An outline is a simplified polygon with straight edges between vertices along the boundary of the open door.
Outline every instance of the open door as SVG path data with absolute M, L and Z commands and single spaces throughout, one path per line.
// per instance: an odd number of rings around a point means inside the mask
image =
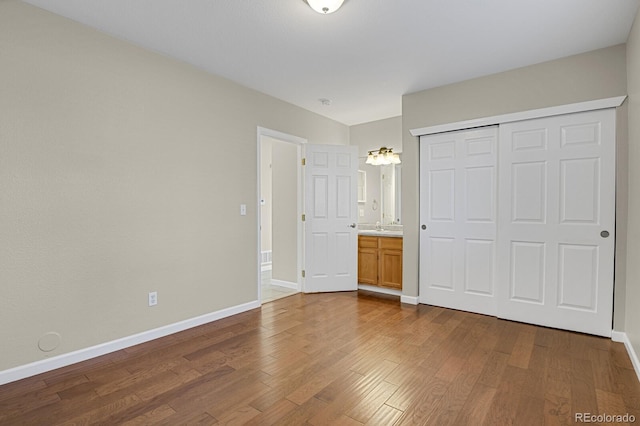
M 357 291 L 357 183 L 358 149 L 354 146 L 332 145 L 306 145 L 304 212 L 304 266 L 305 275 L 303 288 L 305 292 Z

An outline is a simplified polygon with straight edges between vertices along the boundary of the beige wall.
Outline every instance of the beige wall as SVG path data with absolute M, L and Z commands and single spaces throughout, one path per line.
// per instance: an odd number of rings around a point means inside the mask
M 272 278 L 291 283 L 297 283 L 298 279 L 297 265 L 298 253 L 298 199 L 297 195 L 298 187 L 298 145 L 280 141 L 273 141 L 272 148 L 272 192 L 273 196 L 272 211 L 272 239 L 273 261 Z
M 376 150 L 383 146 L 393 148 L 394 152 L 402 152 L 402 117 L 400 116 L 352 126 L 349 128 L 350 140 L 350 145 L 355 145 L 359 147 L 359 157 L 366 157 L 368 151 Z
M 628 104 L 629 156 L 629 179 L 627 253 L 626 320 L 624 329 L 632 344 L 636 354 L 640 354 L 640 262 L 637 261 L 640 257 L 640 171 L 637 166 L 640 162 L 640 10 L 637 15 L 627 43 Z
M 367 197 L 365 203 L 359 203 L 358 223 L 375 223 L 381 220 L 381 209 L 382 211 L 380 192 L 381 185 L 380 178 L 380 167 L 368 165 L 365 162 L 368 151 L 376 150 L 383 146 L 393 148 L 394 152 L 402 152 L 402 117 L 395 117 L 352 126 L 349 128 L 350 138 L 350 144 L 359 147 L 359 169 L 367 172 Z M 361 215 L 361 209 L 364 215 Z
M 15 0 L 0 0 L 0 247 L 1 294 L 0 301 L 0 371 L 116 339 L 257 299 L 257 125 L 308 139 L 310 143 L 349 143 L 348 127 L 157 54 L 149 52 Z M 49 331 L 61 334 L 60 347 L 46 354 L 37 348 L 38 339 Z M 159 305 L 147 307 L 147 292 L 158 291 Z M 248 204 L 248 216 L 239 216 L 239 204 Z
M 402 220 L 404 227 L 403 293 L 408 296 L 418 296 L 418 275 L 419 181 L 418 139 L 409 133 L 411 129 L 509 113 L 623 95 L 627 94 L 626 81 L 626 66 L 625 45 L 611 47 L 458 83 L 403 96 L 403 145 Z M 616 316 L 624 315 L 624 306 L 615 305 Z

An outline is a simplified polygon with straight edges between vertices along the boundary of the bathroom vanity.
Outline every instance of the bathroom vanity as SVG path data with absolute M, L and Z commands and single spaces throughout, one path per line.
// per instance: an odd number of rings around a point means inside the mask
M 358 240 L 358 282 L 362 284 L 391 289 L 402 290 L 402 248 L 403 242 L 402 231 L 390 231 L 360 230 Z

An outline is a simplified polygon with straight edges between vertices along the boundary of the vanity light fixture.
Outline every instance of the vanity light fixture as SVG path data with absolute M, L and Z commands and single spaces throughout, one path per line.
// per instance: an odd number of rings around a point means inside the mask
M 392 148 L 382 147 L 379 150 L 369 151 L 365 164 L 378 165 L 401 164 L 399 154 L 392 152 Z
M 319 13 L 323 14 L 327 14 L 332 13 L 339 9 L 345 0 L 304 0 L 312 9 Z

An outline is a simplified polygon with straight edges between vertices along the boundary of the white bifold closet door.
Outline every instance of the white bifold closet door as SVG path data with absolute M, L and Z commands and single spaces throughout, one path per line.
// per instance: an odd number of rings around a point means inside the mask
M 499 126 L 422 136 L 420 146 L 420 218 L 420 302 L 497 316 L 502 318 L 610 337 L 612 328 L 615 204 L 615 109 L 608 109 L 503 124 Z
M 435 305 L 492 315 L 496 315 L 496 278 L 495 274 L 496 258 L 496 188 L 497 172 L 496 168 L 498 128 L 494 127 L 445 133 L 421 137 L 420 154 L 421 168 L 420 197 L 421 234 L 420 243 L 420 303 Z
M 498 251 L 499 289 L 498 293 L 499 315 L 504 318 L 605 336 L 611 336 L 613 300 L 615 209 L 615 109 L 602 110 L 505 124 L 500 126 L 499 216 L 500 220 Z

